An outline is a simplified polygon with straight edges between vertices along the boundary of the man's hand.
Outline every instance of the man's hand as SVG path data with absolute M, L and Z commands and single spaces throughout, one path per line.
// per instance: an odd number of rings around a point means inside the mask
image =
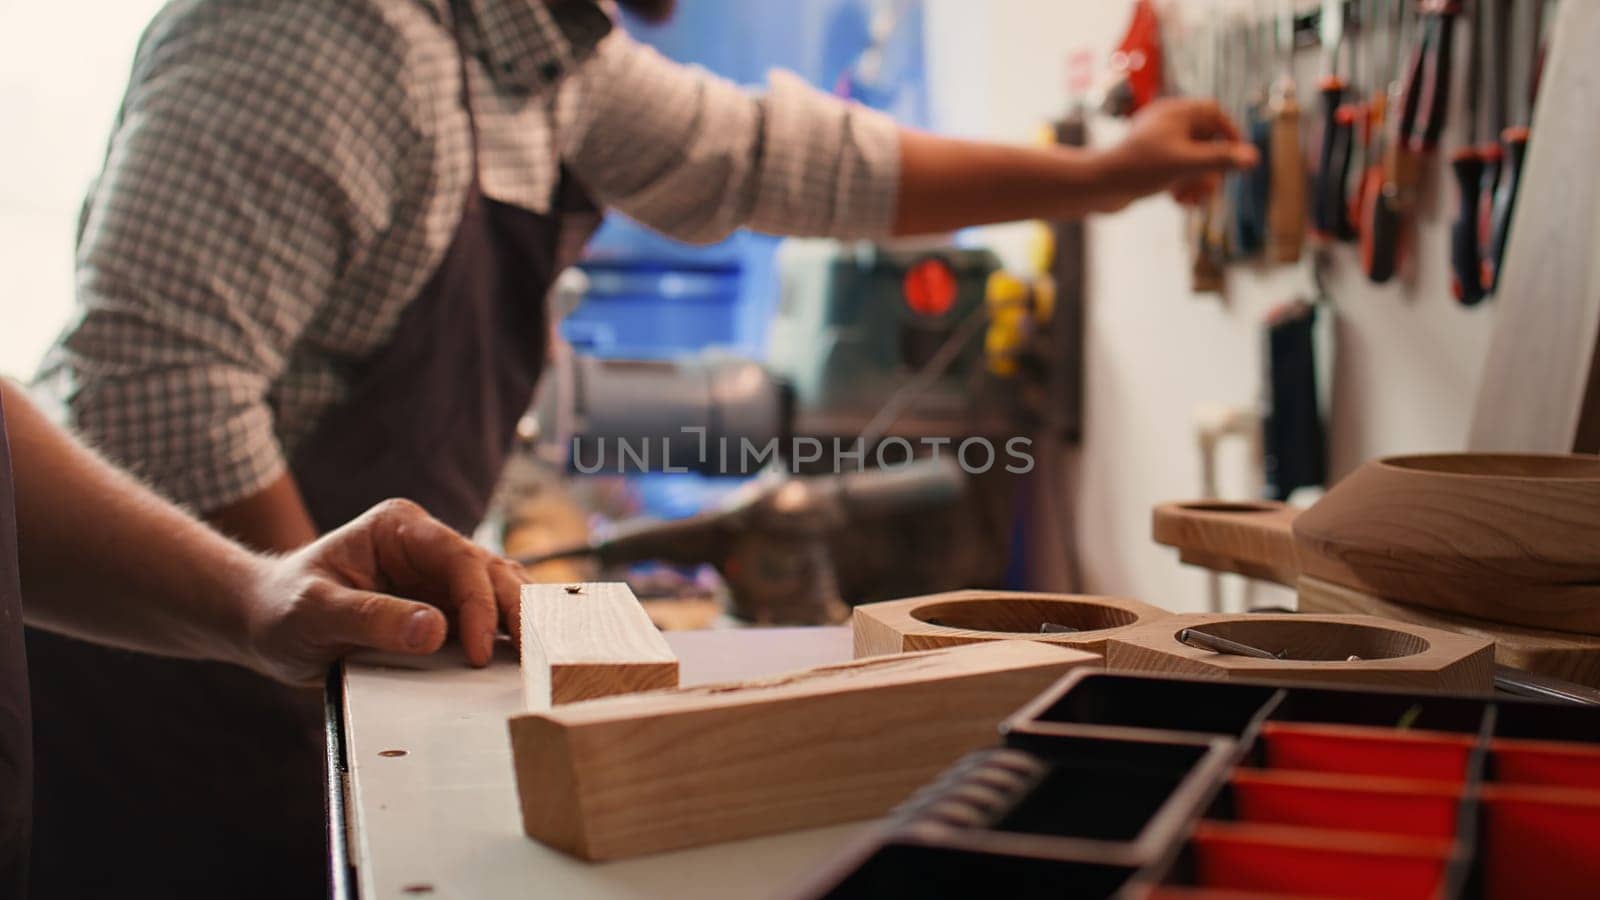
M 1110 211 L 1118 209 L 1143 196 L 1167 190 L 1183 203 L 1198 203 L 1219 187 L 1222 175 L 1231 170 L 1251 168 L 1260 162 L 1256 148 L 1242 139 L 1236 127 L 1215 101 L 1195 98 L 1163 98 L 1148 105 L 1135 116 L 1125 140 L 1104 154 L 1105 179 L 1112 192 Z
M 254 669 L 286 682 L 301 683 L 317 680 L 331 663 L 352 651 L 366 649 L 421 655 L 437 651 L 446 639 L 448 616 L 471 664 L 482 666 L 489 662 L 498 625 L 503 621 L 515 636 L 520 627 L 519 592 L 526 580 L 516 564 L 487 552 L 432 518 L 413 502 L 391 499 L 307 547 L 271 563 L 249 603 L 246 659 Z

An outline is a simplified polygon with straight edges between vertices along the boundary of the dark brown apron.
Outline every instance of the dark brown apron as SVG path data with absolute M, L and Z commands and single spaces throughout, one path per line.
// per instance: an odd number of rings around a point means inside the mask
M 0 897 L 24 897 L 26 889 L 33 786 L 31 725 L 27 663 L 24 646 L 12 467 L 3 404 L 0 400 Z
M 289 689 L 234 667 L 121 653 L 30 630 L 38 721 L 38 797 L 34 883 L 36 896 L 305 897 L 320 891 L 324 870 L 321 707 L 318 692 Z M 291 459 L 291 469 L 319 529 L 330 531 L 389 496 L 412 498 L 455 529 L 468 533 L 483 515 L 539 376 L 549 339 L 544 297 L 559 271 L 572 262 L 600 219 L 595 206 L 564 169 L 551 215 L 538 214 L 484 197 L 474 168 L 461 222 L 440 266 L 404 313 L 388 345 L 358 365 L 347 401 L 327 414 Z

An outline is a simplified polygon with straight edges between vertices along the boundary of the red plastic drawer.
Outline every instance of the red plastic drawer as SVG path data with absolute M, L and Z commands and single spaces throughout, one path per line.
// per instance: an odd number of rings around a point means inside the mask
M 1216 889 L 1373 900 L 1432 900 L 1443 881 L 1453 842 L 1448 840 L 1351 833 L 1263 825 L 1203 823 L 1197 827 L 1192 840 L 1198 882 L 1202 886 Z
M 1600 747 L 1551 741 L 1508 739 L 1492 741 L 1493 778 L 1495 782 L 1534 785 L 1555 785 L 1600 790 Z
M 1459 782 L 1464 779 L 1469 758 L 1476 742 L 1473 736 L 1443 732 L 1403 731 L 1375 727 L 1289 723 L 1266 723 L 1261 733 L 1266 765 L 1270 768 Z
M 1440 782 L 1279 770 L 1239 769 L 1231 780 L 1235 814 L 1240 821 L 1437 838 L 1454 838 L 1461 799 L 1461 787 Z
M 1479 850 L 1483 864 L 1485 896 L 1498 900 L 1551 900 L 1557 898 L 1600 896 L 1600 791 L 1587 791 L 1561 787 L 1486 785 L 1482 790 L 1483 825 Z

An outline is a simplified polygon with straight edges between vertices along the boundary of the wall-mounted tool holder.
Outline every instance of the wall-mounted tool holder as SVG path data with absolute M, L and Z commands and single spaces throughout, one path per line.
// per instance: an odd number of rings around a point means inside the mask
M 858 658 L 995 640 L 1030 639 L 1101 653 L 1107 639 L 1131 628 L 1171 615 L 1164 610 L 1132 599 L 1084 595 L 967 590 L 857 606 L 853 612 L 854 655 Z
M 1225 897 L 1540 898 L 1589 895 L 1600 878 L 1600 709 L 1450 695 L 1320 688 L 1288 684 L 1170 679 L 1083 670 L 1067 677 L 1002 725 L 1006 745 L 969 756 L 902 806 L 881 829 L 852 846 L 836 864 L 801 887 L 794 897 L 862 898 L 901 895 L 925 897 L 1221 898 Z
M 1600 683 L 1600 542 L 1600 458 L 1562 455 L 1452 454 L 1396 457 L 1367 462 L 1306 511 L 1274 503 L 1220 504 L 1205 501 L 1162 505 L 1153 512 L 1154 540 L 1177 548 L 1184 562 L 1271 580 L 1297 588 L 1305 610 L 1373 613 L 1496 638 L 1500 663 L 1592 684 Z M 1463 618 L 1476 621 L 1477 629 L 1455 625 Z M 1391 616 L 1397 606 L 1416 615 Z
M 1107 669 L 1214 678 L 1262 678 L 1348 684 L 1368 684 L 1431 690 L 1490 691 L 1494 687 L 1493 641 L 1368 616 L 1256 615 L 1210 615 L 1175 616 L 1119 633 L 1107 642 L 1105 653 Z M 1241 655 L 1231 645 L 1263 651 L 1269 658 Z

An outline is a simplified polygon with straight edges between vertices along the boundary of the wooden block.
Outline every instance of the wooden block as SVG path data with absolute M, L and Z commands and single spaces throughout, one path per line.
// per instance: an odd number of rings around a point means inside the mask
M 595 700 L 511 718 L 509 725 L 524 827 L 529 836 L 587 860 L 616 859 L 882 815 L 965 753 L 996 742 L 998 723 L 1075 666 L 1099 664 L 1093 654 L 1029 641 L 1003 641 L 826 666 L 763 680 Z
M 966 590 L 856 606 L 852 615 L 855 658 L 918 651 L 988 641 L 1015 639 L 1035 640 L 1102 654 L 1106 640 L 1127 628 L 1169 615 L 1166 611 L 1132 599 L 1084 595 Z M 1045 622 L 1080 629 L 1070 633 L 1040 633 Z
M 1368 616 L 1291 614 L 1287 615 L 1250 614 L 1246 615 L 1179 615 L 1131 630 L 1106 642 L 1107 669 L 1219 678 L 1247 678 L 1404 687 L 1411 689 L 1484 692 L 1493 690 L 1493 640 Z M 1213 652 L 1178 642 L 1177 634 L 1184 628 L 1192 628 L 1271 652 L 1286 652 L 1285 659 L 1266 659 Z
M 620 694 L 677 687 L 678 660 L 626 584 L 609 583 L 525 585 L 521 594 L 521 662 L 525 703 L 530 710 L 548 709 L 553 705 Z
M 1299 587 L 1299 610 L 1313 613 L 1357 613 L 1494 640 L 1495 662 L 1514 668 L 1600 688 L 1600 637 L 1566 632 L 1542 630 L 1491 622 L 1388 601 L 1313 578 L 1303 578 Z

